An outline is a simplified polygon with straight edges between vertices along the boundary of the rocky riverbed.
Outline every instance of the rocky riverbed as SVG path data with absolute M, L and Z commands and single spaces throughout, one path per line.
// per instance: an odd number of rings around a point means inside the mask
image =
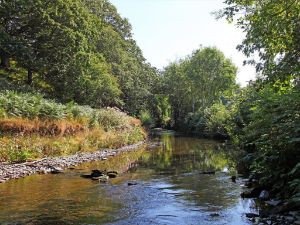
M 250 179 L 251 180 L 246 181 L 245 186 L 252 187 L 240 194 L 242 198 L 251 198 L 256 199 L 256 203 L 258 204 L 260 209 L 258 213 L 246 213 L 246 217 L 252 222 L 256 225 L 263 225 L 267 224 L 270 225 L 300 225 L 300 202 L 297 197 L 288 199 L 281 200 L 269 197 L 271 196 L 269 192 L 258 185 L 258 181 L 254 181 Z
M 75 166 L 79 164 L 84 162 L 88 162 L 100 160 L 106 160 L 109 156 L 114 156 L 119 153 L 129 151 L 135 149 L 145 143 L 145 141 L 139 142 L 135 144 L 119 148 L 120 149 L 102 149 L 98 151 L 89 153 L 79 153 L 74 155 L 68 156 L 48 158 L 44 158 L 40 160 L 29 162 L 13 164 L 7 163 L 0 163 L 0 183 L 3 183 L 11 179 L 16 179 L 28 176 L 37 173 L 43 174 L 52 173 L 60 173 L 63 169 L 68 168 L 72 169 Z

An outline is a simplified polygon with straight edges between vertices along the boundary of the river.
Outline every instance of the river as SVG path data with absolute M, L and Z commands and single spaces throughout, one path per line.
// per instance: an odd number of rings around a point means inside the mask
M 130 152 L 120 154 L 103 161 L 82 164 L 75 168 L 68 169 L 60 174 L 36 175 L 0 184 L 0 224 L 99 224 L 128 225 L 140 224 L 147 225 L 163 224 L 190 225 L 198 224 L 205 225 L 236 225 L 251 224 L 245 216 L 245 212 L 256 212 L 255 206 L 252 200 L 240 198 L 241 186 L 242 181 L 238 179 L 236 183 L 232 182 L 230 178 L 235 172 L 232 151 L 223 144 L 211 140 L 177 136 L 166 132 L 159 137 L 160 145 L 154 147 L 144 146 Z M 80 175 L 90 173 L 91 169 L 114 170 L 121 172 L 117 178 L 111 179 L 106 183 L 84 179 Z M 202 171 L 216 171 L 216 174 L 203 174 Z M 136 185 L 128 185 L 129 182 Z

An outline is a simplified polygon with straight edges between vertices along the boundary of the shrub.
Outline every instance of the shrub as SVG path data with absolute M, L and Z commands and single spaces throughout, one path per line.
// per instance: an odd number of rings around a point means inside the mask
M 261 87 L 249 86 L 240 94 L 239 99 L 234 107 L 232 118 L 230 133 L 236 137 L 236 142 L 252 157 L 248 157 L 251 171 L 255 175 L 260 178 L 260 183 L 265 186 L 272 187 L 274 193 L 278 192 L 284 195 L 292 192 L 286 186 L 286 184 L 294 185 L 297 183 L 293 177 L 289 175 L 292 171 L 296 171 L 298 162 L 300 161 L 300 156 L 299 152 L 300 146 L 300 91 L 296 88 L 283 86 L 280 88 L 269 85 Z
M 145 110 L 142 110 L 140 113 L 139 118 L 141 121 L 143 126 L 149 127 L 150 128 L 154 126 L 154 121 L 149 111 Z
M 141 122 L 137 119 L 131 117 L 116 108 L 94 109 L 88 106 L 82 106 L 72 103 L 65 105 L 56 102 L 52 100 L 45 100 L 42 95 L 28 94 L 21 94 L 14 92 L 7 91 L 0 93 L 0 161 L 7 161 L 14 162 L 25 161 L 29 158 L 35 159 L 47 156 L 56 156 L 68 154 L 72 154 L 79 151 L 93 151 L 102 148 L 115 148 L 140 141 L 145 138 L 145 134 L 141 126 Z

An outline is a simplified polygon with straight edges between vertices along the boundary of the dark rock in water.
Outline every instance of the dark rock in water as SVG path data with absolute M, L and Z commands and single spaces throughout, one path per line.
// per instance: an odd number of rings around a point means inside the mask
M 136 182 L 128 182 L 128 186 L 138 185 L 137 184 Z
M 58 167 L 50 166 L 50 170 L 49 168 L 51 174 L 56 174 L 63 173 L 63 169 L 60 167 Z
M 254 179 L 249 179 L 249 180 L 245 182 L 245 186 L 249 188 L 257 187 L 259 184 L 258 180 Z
M 241 193 L 241 197 L 244 198 L 255 198 L 259 197 L 260 194 L 262 190 L 262 188 L 258 187 L 256 188 L 254 188 L 250 190 L 244 191 L 246 192 Z
M 265 200 L 269 200 L 270 196 L 269 192 L 265 190 L 261 191 L 261 193 L 259 195 L 259 199 L 265 201 Z
M 99 180 L 101 182 L 107 182 L 109 178 L 109 177 L 105 175 L 103 175 L 99 176 L 90 178 L 93 180 Z
M 204 171 L 200 173 L 203 174 L 211 175 L 215 174 L 215 171 Z
M 235 184 L 236 180 L 236 176 L 232 176 L 231 178 L 232 182 L 234 182 Z
M 118 175 L 118 172 L 116 171 L 108 171 L 107 174 L 109 173 L 113 173 Z
M 57 170 L 51 170 L 51 172 L 49 173 L 54 174 L 59 174 L 64 172 Z
M 269 201 L 265 201 L 266 204 L 272 206 L 277 206 L 281 204 L 283 202 L 279 200 L 271 200 Z
M 253 213 L 246 213 L 246 217 L 248 218 L 252 218 L 259 217 L 259 214 Z
M 266 223 L 266 224 L 271 225 L 272 223 L 272 221 L 271 220 L 267 220 Z
M 213 217 L 219 217 L 221 215 L 217 213 L 211 213 L 210 216 Z
M 273 215 L 273 211 L 272 210 L 264 209 L 260 209 L 259 212 L 259 216 L 262 218 L 268 218 L 272 213 Z
M 92 177 L 92 180 L 96 180 L 102 183 L 106 183 L 108 181 L 109 177 L 105 175 L 103 175 L 96 177 Z
M 98 177 L 104 175 L 104 172 L 99 170 L 92 170 L 91 177 Z
M 83 175 L 79 175 L 83 178 L 89 178 L 89 179 L 93 177 L 89 174 L 81 174 Z
M 114 171 L 109 171 L 111 172 L 107 172 L 107 176 L 110 178 L 116 178 L 118 173 Z

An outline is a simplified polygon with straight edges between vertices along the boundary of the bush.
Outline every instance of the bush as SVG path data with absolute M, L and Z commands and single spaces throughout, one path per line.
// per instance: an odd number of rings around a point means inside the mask
M 7 161 L 14 162 L 25 161 L 30 158 L 35 159 L 47 156 L 56 156 L 68 154 L 72 154 L 79 151 L 92 151 L 101 148 L 115 148 L 134 143 L 143 140 L 146 136 L 141 126 L 140 121 L 127 115 L 116 108 L 94 109 L 88 106 L 82 106 L 72 103 L 64 105 L 51 100 L 44 99 L 40 94 L 20 94 L 15 92 L 7 91 L 0 93 L 0 161 Z
M 139 118 L 141 121 L 143 126 L 150 128 L 152 128 L 154 125 L 154 121 L 149 111 L 145 110 L 142 110 L 140 113 Z
M 297 169 L 297 164 L 300 160 L 300 156 L 299 152 L 300 146 L 300 92 L 298 88 L 282 86 L 280 88 L 269 85 L 262 87 L 249 86 L 241 94 L 237 103 L 234 107 L 231 124 L 233 125 L 230 131 L 232 135 L 236 137 L 236 142 L 251 155 L 249 162 L 252 173 L 259 177 L 261 184 L 268 187 L 272 187 L 273 193 L 280 193 L 283 195 L 294 193 L 285 186 L 288 184 L 295 185 L 294 178 L 288 174 Z
M 95 109 L 88 106 L 81 106 L 72 102 L 66 105 L 61 104 L 51 100 L 44 99 L 42 95 L 38 94 L 24 93 L 18 93 L 10 91 L 7 91 L 0 93 L 0 118 L 7 117 L 16 117 L 32 119 L 49 120 L 63 120 L 67 119 L 72 120 L 76 120 L 89 127 L 95 127 L 100 126 L 106 130 L 117 129 L 133 126 L 131 123 L 133 118 L 122 112 L 118 108 Z
M 230 113 L 226 106 L 220 103 L 215 103 L 209 108 L 204 111 L 205 116 L 206 120 L 206 124 L 207 128 L 210 133 L 225 135 L 227 134 L 227 132 L 225 126 L 225 125 L 227 121 L 230 117 Z
M 200 110 L 194 113 L 189 113 L 185 120 L 185 125 L 186 129 L 189 133 L 193 133 L 199 135 L 222 138 L 220 137 L 227 137 L 227 131 L 225 125 L 230 117 L 230 113 L 226 106 L 221 103 L 215 103 L 210 107 L 203 110 Z

